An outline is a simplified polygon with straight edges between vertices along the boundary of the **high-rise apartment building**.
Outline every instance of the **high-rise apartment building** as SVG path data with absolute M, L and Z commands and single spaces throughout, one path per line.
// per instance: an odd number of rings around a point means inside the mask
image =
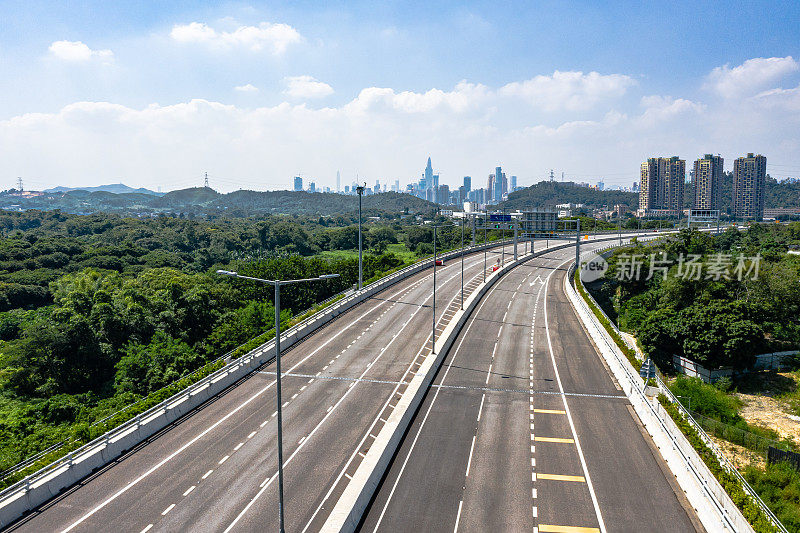
M 706 154 L 703 158 L 695 161 L 692 175 L 693 205 L 693 209 L 712 210 L 718 210 L 720 205 L 720 198 L 722 181 L 724 177 L 723 170 L 724 159 L 719 155 Z
M 674 211 L 676 215 L 682 207 L 685 176 L 685 161 L 676 156 L 668 158 L 650 158 L 641 165 L 640 179 L 639 210 L 645 214 L 649 212 L 665 210 Z
M 762 220 L 764 211 L 764 193 L 766 173 L 766 157 L 762 155 L 755 155 L 749 152 L 746 157 L 737 158 L 734 162 L 733 207 L 733 213 L 735 217 L 750 218 Z
M 463 181 L 463 186 L 465 187 L 467 194 L 471 189 L 471 176 L 464 176 Z
M 302 191 L 303 189 L 303 181 L 302 177 L 298 176 L 294 177 L 294 191 Z
M 508 184 L 505 173 L 502 172 L 502 168 L 498 166 L 493 174 L 490 174 L 487 181 L 488 203 L 497 204 L 502 203 L 503 196 L 507 194 L 508 190 Z
M 441 204 L 446 204 L 450 203 L 450 194 L 449 185 L 443 184 L 436 189 L 437 195 L 436 199 L 436 203 Z

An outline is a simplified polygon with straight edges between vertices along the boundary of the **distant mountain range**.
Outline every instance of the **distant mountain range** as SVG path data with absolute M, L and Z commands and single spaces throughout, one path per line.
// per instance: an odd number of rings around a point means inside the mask
M 121 184 L 97 187 L 75 189 L 60 187 L 37 193 L 19 193 L 12 189 L 0 194 L 0 209 L 21 210 L 60 210 L 67 213 L 86 214 L 101 212 L 140 217 L 167 215 L 248 217 L 269 214 L 324 216 L 354 213 L 358 208 L 357 196 L 329 193 L 310 193 L 303 191 L 239 191 L 223 194 L 206 187 L 183 189 L 160 194 L 144 189 L 133 189 Z M 382 213 L 428 213 L 437 208 L 435 204 L 407 194 L 388 192 L 380 194 L 365 196 L 362 201 L 365 215 Z M 125 192 L 112 192 L 118 189 Z
M 70 187 L 60 186 L 45 190 L 46 193 L 65 192 L 80 190 L 91 192 L 107 192 L 117 194 L 130 193 L 147 194 L 155 196 L 163 196 L 164 193 L 157 192 L 144 188 L 133 188 L 121 183 L 116 184 L 110 184 L 91 187 Z

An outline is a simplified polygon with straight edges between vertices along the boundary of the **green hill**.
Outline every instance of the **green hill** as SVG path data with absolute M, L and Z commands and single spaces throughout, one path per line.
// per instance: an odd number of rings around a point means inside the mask
M 638 194 L 633 192 L 615 191 L 602 191 L 569 183 L 544 181 L 510 194 L 508 200 L 502 203 L 497 207 L 511 209 L 520 209 L 536 207 L 552 207 L 558 204 L 571 203 L 580 203 L 590 207 L 598 207 L 607 206 L 612 207 L 617 204 L 626 206 L 630 210 L 636 209 L 638 205 Z

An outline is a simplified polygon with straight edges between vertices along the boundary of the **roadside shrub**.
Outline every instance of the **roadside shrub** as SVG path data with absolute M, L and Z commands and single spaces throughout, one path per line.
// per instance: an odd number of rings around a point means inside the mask
M 738 400 L 715 387 L 705 383 L 699 378 L 680 376 L 669 387 L 674 395 L 691 400 L 691 410 L 709 418 L 716 419 L 726 424 L 735 425 L 744 419 L 738 414 L 741 405 Z M 685 400 L 681 403 L 687 404 Z
M 786 462 L 768 465 L 764 471 L 751 466 L 745 470 L 744 476 L 753 488 L 773 511 L 786 528 L 790 531 L 800 531 L 800 473 Z

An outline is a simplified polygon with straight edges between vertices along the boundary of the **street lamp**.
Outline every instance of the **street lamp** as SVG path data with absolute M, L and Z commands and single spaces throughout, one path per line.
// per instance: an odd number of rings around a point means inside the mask
M 487 258 L 488 230 L 486 217 L 487 213 L 485 211 L 484 216 L 484 223 L 483 221 L 484 229 L 484 260 L 483 279 L 483 283 L 486 283 Z
M 461 230 L 462 228 L 461 237 L 461 310 L 464 311 L 464 230 L 465 216 L 461 222 Z
M 217 274 L 269 284 L 274 286 L 275 330 L 275 348 L 276 370 L 277 421 L 278 429 L 277 441 L 278 445 L 278 468 L 279 490 L 279 514 L 280 532 L 284 533 L 284 498 L 282 434 L 282 410 L 281 387 L 281 363 L 280 340 L 280 286 L 285 285 L 338 278 L 340 274 L 328 274 L 313 278 L 286 280 L 269 280 L 241 275 L 234 271 L 217 270 Z
M 433 225 L 433 290 L 432 311 L 433 309 L 432 318 L 432 354 L 435 354 L 435 340 L 436 318 L 436 298 L 436 261 L 437 263 L 436 254 L 436 231 L 438 227 L 446 227 L 455 225 L 453 224 L 445 224 L 439 226 Z M 463 238 L 462 240 L 462 301 L 463 299 Z
M 358 239 L 359 261 L 358 290 L 362 289 L 363 280 L 362 257 L 362 196 L 366 185 L 366 181 L 363 186 L 359 184 L 356 188 L 359 200 L 358 219 Z
M 502 232 L 502 264 L 504 267 L 505 261 L 505 226 L 503 225 Z M 503 218 L 502 216 L 503 223 L 504 225 L 505 223 L 505 208 L 503 208 L 502 210 Z

